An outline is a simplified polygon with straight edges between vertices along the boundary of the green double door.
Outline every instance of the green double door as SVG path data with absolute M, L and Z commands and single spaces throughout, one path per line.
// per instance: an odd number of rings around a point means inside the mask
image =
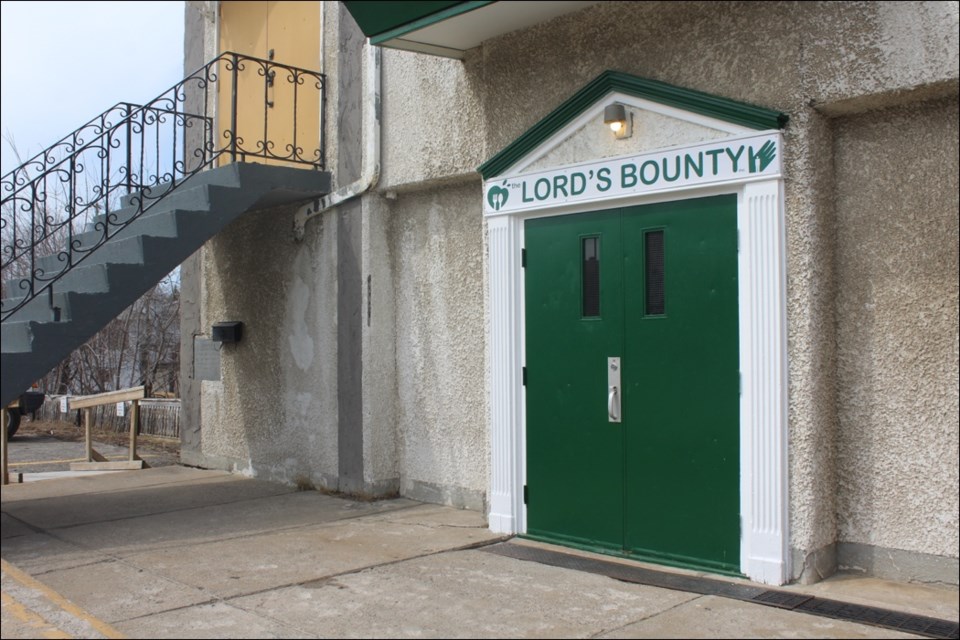
M 527 536 L 669 563 L 728 572 L 739 571 L 739 381 L 736 196 L 728 195 L 529 220 L 525 224 Z

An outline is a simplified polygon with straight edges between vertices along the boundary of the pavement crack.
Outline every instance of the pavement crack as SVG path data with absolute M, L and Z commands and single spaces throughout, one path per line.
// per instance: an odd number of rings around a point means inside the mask
M 59 535 L 55 532 L 69 530 L 77 527 L 104 524 L 120 521 L 133 520 L 139 518 L 152 517 L 154 513 L 115 520 L 106 520 L 46 529 L 38 528 L 23 521 L 23 525 L 38 533 L 47 535 L 59 541 L 85 551 L 100 553 L 107 559 L 121 561 L 128 555 L 172 549 L 177 547 L 185 541 L 182 540 L 171 542 L 144 545 L 122 551 L 124 555 L 110 554 L 105 552 L 99 547 L 81 543 Z M 326 521 L 295 524 L 256 531 L 245 532 L 232 535 L 226 534 L 207 540 L 192 541 L 189 543 L 198 546 L 216 544 L 225 541 L 235 541 L 278 533 L 285 533 L 315 527 L 329 527 L 345 522 L 378 515 L 383 513 L 358 512 Z M 207 507 L 193 507 L 185 509 L 157 512 L 159 514 L 167 514 L 209 508 Z M 401 511 L 417 507 L 422 505 L 416 504 L 397 507 L 388 512 Z M 222 504 L 234 504 L 245 500 L 240 500 Z
M 641 623 L 653 619 L 704 597 L 703 595 L 698 595 L 694 597 L 659 611 L 654 612 L 649 615 L 643 616 L 637 619 L 618 626 L 607 629 L 603 629 L 588 637 L 593 638 L 598 638 L 606 634 L 621 630 L 632 625 Z
M 45 531 L 20 518 L 6 510 L 1 511 L 8 518 L 18 523 L 27 529 L 34 533 L 45 533 Z M 21 537 L 28 534 L 21 534 L 17 535 L 11 536 L 3 539 L 12 539 Z
M 487 530 L 488 528 L 487 524 L 475 525 L 464 525 L 446 524 L 440 523 L 434 524 L 423 522 L 414 522 L 394 520 L 385 518 L 383 521 L 390 524 L 412 526 L 416 526 L 435 530 L 448 529 L 466 529 Z
M 362 566 L 306 580 L 300 580 L 285 584 L 281 584 L 252 591 L 233 595 L 228 598 L 233 599 L 254 596 L 269 592 L 292 587 L 309 587 L 313 585 L 320 586 L 337 578 L 379 568 L 453 552 L 466 551 L 477 549 L 506 541 L 511 536 L 506 536 L 486 540 L 478 541 L 454 547 L 401 558 Z

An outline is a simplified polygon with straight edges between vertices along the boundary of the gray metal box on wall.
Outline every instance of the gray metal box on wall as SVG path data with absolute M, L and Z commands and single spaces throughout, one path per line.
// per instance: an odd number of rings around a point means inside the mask
M 215 322 L 212 328 L 211 337 L 214 342 L 225 343 L 235 343 L 240 341 L 242 337 L 243 327 L 243 323 L 238 321 Z

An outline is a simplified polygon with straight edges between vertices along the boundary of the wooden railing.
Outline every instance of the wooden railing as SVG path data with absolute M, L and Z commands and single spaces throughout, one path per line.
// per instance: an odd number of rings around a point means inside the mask
M 139 436 L 154 436 L 162 438 L 178 440 L 180 436 L 180 400 L 176 398 L 144 398 L 140 403 L 140 420 L 138 432 Z M 69 403 L 69 399 L 64 404 L 64 396 L 48 395 L 45 401 L 34 418 L 41 421 L 49 421 L 76 424 L 78 430 L 82 425 L 81 418 L 76 410 L 72 412 L 66 409 Z M 128 430 L 127 416 L 117 416 L 114 407 L 105 406 L 93 407 L 93 422 L 98 429 L 113 433 L 122 433 Z
M 86 396 L 71 397 L 68 401 L 70 410 L 83 410 L 85 435 L 85 449 L 86 461 L 71 463 L 71 471 L 86 470 L 124 470 L 141 469 L 150 466 L 136 454 L 138 422 L 139 418 L 139 402 L 149 394 L 147 386 L 138 387 Z M 131 401 L 129 459 L 125 461 L 109 461 L 92 447 L 92 407 L 122 403 Z

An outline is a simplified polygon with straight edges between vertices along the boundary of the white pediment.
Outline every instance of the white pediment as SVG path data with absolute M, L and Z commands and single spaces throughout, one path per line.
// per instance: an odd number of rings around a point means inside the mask
M 611 92 L 534 149 L 512 167 L 503 177 L 512 176 L 614 157 L 639 154 L 672 147 L 691 145 L 751 133 L 753 129 L 626 94 Z M 624 104 L 628 117 L 632 117 L 632 136 L 618 140 L 603 120 L 604 107 L 615 103 Z

